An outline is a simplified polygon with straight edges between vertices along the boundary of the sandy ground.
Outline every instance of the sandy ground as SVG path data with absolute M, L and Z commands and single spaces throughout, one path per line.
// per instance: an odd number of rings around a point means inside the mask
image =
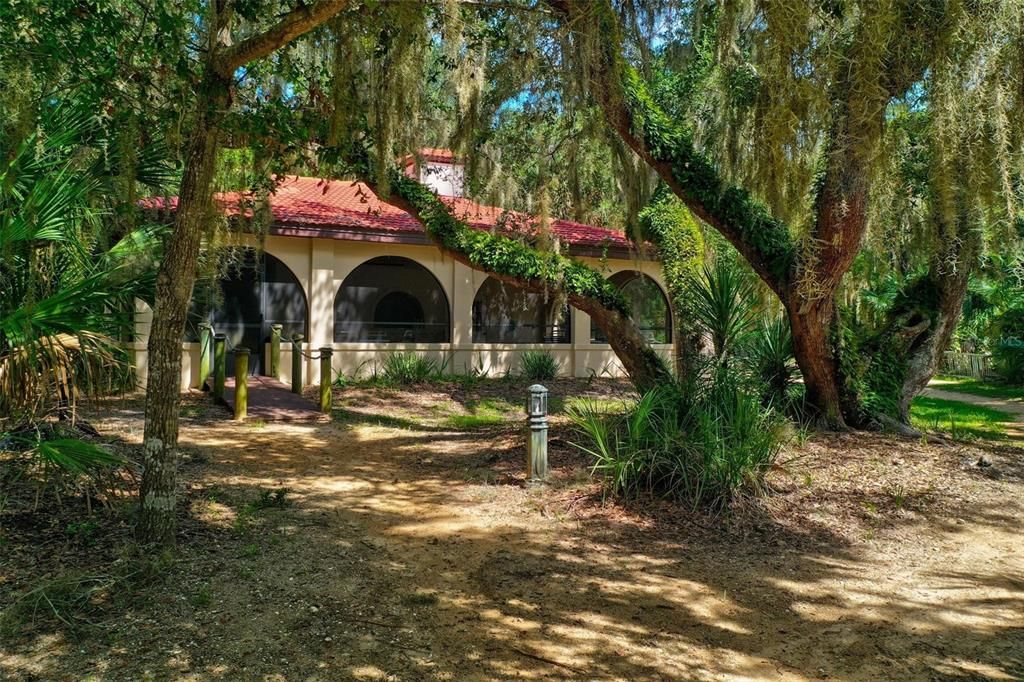
M 182 427 L 184 499 L 180 552 L 164 577 L 97 612 L 92 625 L 71 632 L 53 619 L 28 622 L 0 642 L 0 679 L 90 679 L 257 680 L 712 679 L 1024 679 L 1024 449 L 970 445 L 939 446 L 866 435 L 820 436 L 787 452 L 787 464 L 771 478 L 777 491 L 768 501 L 713 518 L 659 502 L 625 508 L 603 501 L 561 424 L 555 423 L 552 484 L 534 489 L 522 485 L 522 436 L 515 426 L 461 432 L 445 430 L 428 417 L 467 409 L 464 394 L 438 392 L 339 394 L 337 401 L 370 405 L 325 425 L 235 425 L 194 397 Z M 46 575 L 84 563 L 116 562 L 127 522 L 113 522 L 98 546 L 82 548 L 69 541 L 38 546 L 40 520 L 18 518 L 0 548 L 0 605 Z M 138 402 L 109 404 L 94 424 L 132 445 L 142 440 Z M 288 489 L 284 507 L 255 508 L 259 490 Z M 372 414 L 378 401 L 388 413 Z

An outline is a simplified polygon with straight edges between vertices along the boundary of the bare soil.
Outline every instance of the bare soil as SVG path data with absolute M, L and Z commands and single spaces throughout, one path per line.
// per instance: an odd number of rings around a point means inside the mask
M 336 418 L 331 424 L 236 424 L 199 394 L 187 397 L 181 439 L 184 453 L 178 554 L 145 571 L 131 549 L 128 503 L 88 515 L 81 500 L 64 499 L 60 510 L 46 496 L 38 512 L 17 495 L 0 518 L 0 608 L 7 607 L 0 642 L 0 678 L 16 680 L 194 680 L 787 679 L 1024 679 L 1024 448 L 976 443 L 937 445 L 867 434 L 826 434 L 789 445 L 785 464 L 772 474 L 773 496 L 713 516 L 655 500 L 623 506 L 603 499 L 562 418 L 554 419 L 551 484 L 533 488 L 523 485 L 523 438 L 518 411 L 525 384 L 491 382 L 476 386 L 436 385 L 414 390 L 351 388 L 336 392 Z M 91 421 L 122 452 L 136 453 L 143 429 L 140 400 L 106 402 Z M 604 399 L 629 396 L 621 384 L 565 381 L 552 385 L 554 397 L 583 392 Z M 61 578 L 97 581 L 79 611 L 62 610 Z M 506 412 L 507 422 L 454 430 L 451 416 Z M 41 584 L 56 607 L 24 608 Z

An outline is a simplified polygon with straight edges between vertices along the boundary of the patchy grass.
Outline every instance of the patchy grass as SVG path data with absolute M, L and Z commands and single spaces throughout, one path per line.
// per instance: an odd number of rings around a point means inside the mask
M 485 414 L 469 414 L 467 415 L 452 415 L 443 422 L 443 426 L 456 430 L 473 430 L 477 429 L 488 428 L 505 424 L 508 420 L 505 416 L 501 415 Z
M 951 391 L 960 392 L 983 397 L 1011 400 L 1024 400 L 1024 387 L 1017 387 L 1005 385 L 994 384 L 974 379 L 950 376 L 938 376 L 942 383 L 935 385 L 935 388 Z
M 486 398 L 478 400 L 467 400 L 464 405 L 466 414 L 451 414 L 440 423 L 443 427 L 458 430 L 470 430 L 494 427 L 513 422 L 522 411 L 514 405 L 502 398 Z
M 914 399 L 911 409 L 911 418 L 914 425 L 921 429 L 944 432 L 955 440 L 967 440 L 975 438 L 994 440 L 1007 440 L 1007 424 L 1012 424 L 1015 420 L 1013 415 L 986 407 L 922 396 Z
M 554 397 L 549 402 L 549 413 L 554 414 L 565 414 L 568 410 L 577 409 L 584 406 L 588 406 L 597 411 L 610 414 L 623 413 L 636 401 L 626 398 L 584 397 L 572 396 L 566 398 Z

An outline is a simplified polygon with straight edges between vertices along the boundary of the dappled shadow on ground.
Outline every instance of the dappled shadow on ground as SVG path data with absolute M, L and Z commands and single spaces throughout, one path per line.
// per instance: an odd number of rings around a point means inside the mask
M 580 475 L 581 459 L 568 447 L 553 448 L 554 482 L 543 488 L 526 488 L 521 479 L 522 448 L 514 428 L 467 433 L 345 422 L 322 425 L 257 426 L 209 422 L 199 413 L 185 423 L 181 442 L 198 456 L 185 470 L 189 491 L 183 510 L 183 558 L 150 602 L 138 601 L 104 637 L 72 644 L 59 630 L 34 633 L 0 654 L 0 671 L 18 677 L 31 668 L 38 677 L 136 677 L 218 679 L 419 679 L 596 678 L 600 679 L 843 678 L 880 679 L 1013 678 L 1024 673 L 1024 568 L 1019 547 L 1021 483 L 1011 477 L 993 479 L 960 464 L 961 455 L 891 440 L 858 449 L 859 437 L 837 437 L 811 449 L 802 472 L 817 484 L 782 482 L 779 496 L 768 505 L 752 505 L 717 519 L 654 501 L 637 510 L 601 504 L 599 491 Z M 259 489 L 289 489 L 287 507 L 254 509 Z M 933 479 L 916 484 L 926 463 Z

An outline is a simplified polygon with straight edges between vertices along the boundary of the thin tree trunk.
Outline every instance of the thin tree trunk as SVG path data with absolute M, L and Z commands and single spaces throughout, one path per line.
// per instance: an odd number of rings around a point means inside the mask
M 937 292 L 936 307 L 929 325 L 914 339 L 908 339 L 910 345 L 906 355 L 904 379 L 898 404 L 899 418 L 904 424 L 910 424 L 910 407 L 913 400 L 925 388 L 940 366 L 944 353 L 948 348 L 960 318 L 969 280 L 970 262 L 961 262 L 959 269 L 956 273 L 929 273 L 929 279 Z
M 221 122 L 230 105 L 234 72 L 243 65 L 261 58 L 332 18 L 348 6 L 347 0 L 322 0 L 310 3 L 300 3 L 263 32 L 256 33 L 235 44 L 230 44 L 231 3 L 220 1 L 209 3 L 208 42 L 203 74 L 196 90 L 196 117 L 187 148 L 185 169 L 180 189 L 174 230 L 168 237 L 157 279 L 153 323 L 148 344 L 149 370 L 147 389 L 140 518 L 136 530 L 138 541 L 149 544 L 172 545 L 175 538 L 175 522 L 178 425 L 180 398 L 181 342 L 196 275 L 196 265 L 206 221 L 211 217 L 212 186 Z
M 144 468 L 140 495 L 141 507 L 136 532 L 139 541 L 148 544 L 174 545 L 176 522 L 177 452 L 182 346 L 182 338 L 196 274 L 196 266 L 203 232 L 210 216 L 212 184 L 215 169 L 220 119 L 229 103 L 229 82 L 209 70 L 199 91 L 198 116 L 190 137 L 179 195 L 174 229 L 167 240 L 156 283 L 154 315 L 148 346 L 149 370 L 146 397 L 146 417 L 143 448 Z

